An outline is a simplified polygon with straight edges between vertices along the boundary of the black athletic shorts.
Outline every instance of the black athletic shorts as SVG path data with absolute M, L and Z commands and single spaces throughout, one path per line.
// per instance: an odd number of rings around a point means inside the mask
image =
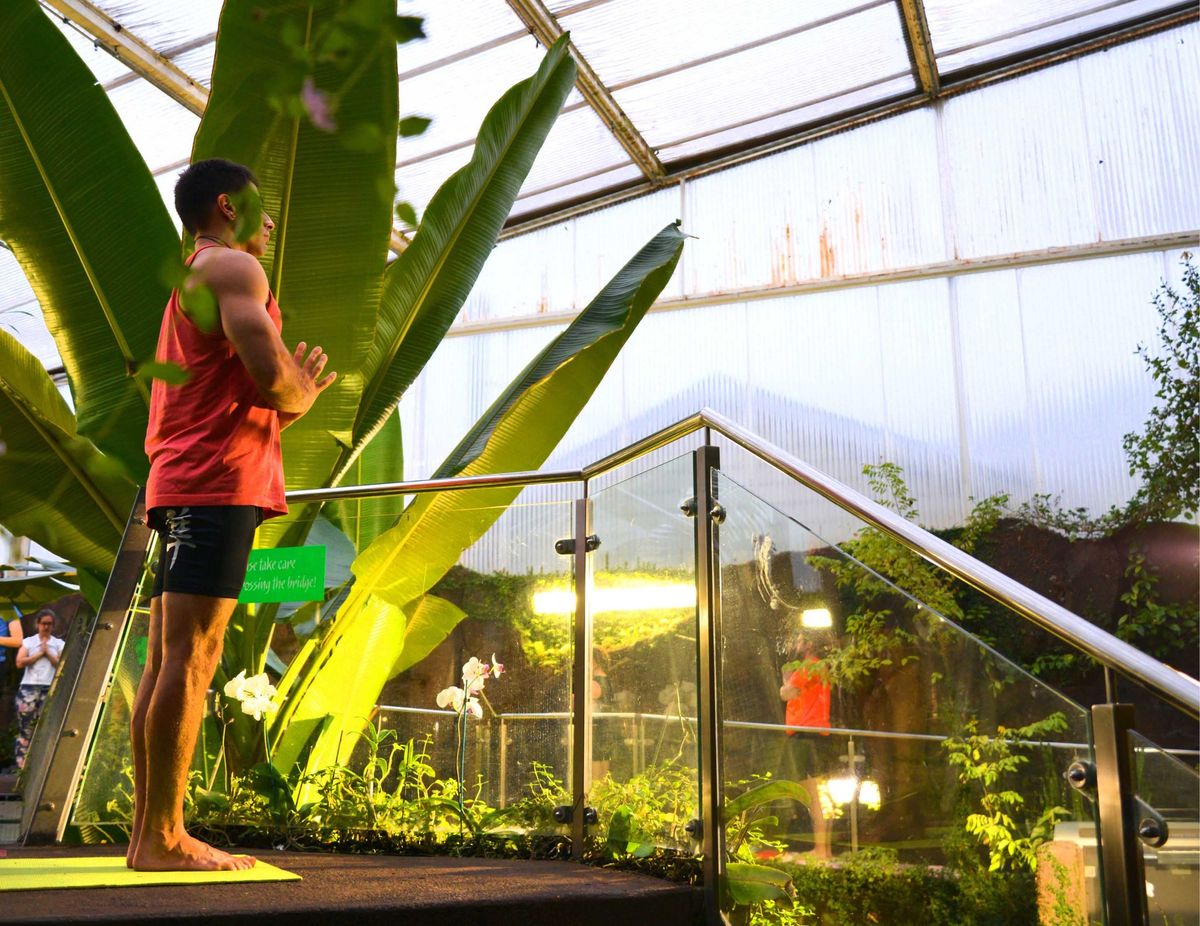
M 165 591 L 236 599 L 241 592 L 256 529 L 263 519 L 262 509 L 255 506 L 181 506 L 151 508 L 148 513 L 148 525 L 159 534 L 159 553 L 151 596 L 156 597 Z

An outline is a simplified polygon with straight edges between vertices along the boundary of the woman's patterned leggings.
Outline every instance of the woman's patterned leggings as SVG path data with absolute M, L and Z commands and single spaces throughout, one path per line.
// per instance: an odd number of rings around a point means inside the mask
M 49 686 L 22 685 L 18 687 L 16 698 L 16 706 L 18 725 L 18 732 L 15 748 L 15 760 L 18 767 L 23 768 L 36 723 L 49 690 Z

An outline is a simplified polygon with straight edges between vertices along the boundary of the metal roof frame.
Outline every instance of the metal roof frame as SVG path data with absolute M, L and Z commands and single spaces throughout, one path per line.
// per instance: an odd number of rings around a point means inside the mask
M 924 6 L 923 0 L 896 0 L 904 27 L 905 36 L 914 75 L 921 93 L 931 99 L 937 98 L 940 91 L 940 77 Z
M 666 169 L 646 140 L 617 103 L 610 89 L 603 83 L 574 43 L 570 41 L 569 48 L 577 67 L 576 85 L 585 99 L 649 181 L 653 184 L 665 175 Z M 547 47 L 553 44 L 564 32 L 558 21 L 541 0 L 505 0 L 538 41 Z

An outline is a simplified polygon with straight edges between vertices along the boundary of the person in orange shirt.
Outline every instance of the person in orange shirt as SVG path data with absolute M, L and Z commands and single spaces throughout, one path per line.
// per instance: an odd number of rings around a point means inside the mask
M 812 638 L 801 633 L 796 645 L 799 660 L 787 664 L 782 671 L 782 684 L 778 694 L 785 703 L 785 720 L 799 773 L 797 778 L 809 794 L 809 812 L 813 827 L 814 856 L 825 859 L 831 856 L 829 823 L 821 803 L 820 784 L 826 770 L 822 738 L 829 734 L 792 728 L 830 728 L 831 689 L 827 681 L 812 665 L 819 661 L 818 648 Z

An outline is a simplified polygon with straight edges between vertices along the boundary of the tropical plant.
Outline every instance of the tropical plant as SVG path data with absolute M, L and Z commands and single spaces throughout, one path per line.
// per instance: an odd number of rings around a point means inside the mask
M 398 115 L 396 44 L 421 33 L 386 0 L 319 0 L 283 5 L 227 0 L 221 13 L 210 100 L 195 138 L 193 160 L 218 155 L 250 165 L 277 225 L 264 268 L 283 309 L 287 337 L 323 345 L 342 375 L 309 414 L 284 434 L 285 472 L 291 487 L 332 486 L 347 478 L 383 481 L 402 478 L 397 402 L 428 361 L 464 302 L 575 79 L 565 37 L 548 50 L 536 73 L 504 93 L 482 122 L 470 163 L 450 177 L 431 200 L 408 248 L 390 264 L 386 257 L 394 208 L 395 136 L 420 129 Z M 148 472 L 142 448 L 156 331 L 172 283 L 179 281 L 181 245 L 152 178 L 106 95 L 34 0 L 0 4 L 0 231 L 33 287 L 63 359 L 75 408 L 73 416 L 34 357 L 0 331 L 0 435 L 10 450 L 0 461 L 0 521 L 102 578 L 112 562 L 135 488 Z M 283 707 L 269 725 L 277 770 L 315 769 L 351 748 L 386 680 L 426 655 L 461 619 L 462 611 L 427 592 L 516 496 L 516 490 L 421 496 L 402 511 L 400 498 L 331 506 L 326 516 L 347 528 L 357 551 L 351 575 L 317 614 L 240 606 L 232 619 L 216 684 L 223 687 L 237 669 L 259 674 L 267 664 L 276 620 L 306 620 L 314 629 L 278 684 Z M 685 236 L 672 224 L 656 235 L 499 397 L 438 469 L 437 476 L 536 469 L 553 450 L 674 270 Z M 261 528 L 259 545 L 302 544 L 320 515 L 319 505 L 305 505 Z M 227 738 L 227 760 L 246 769 L 256 762 L 262 737 L 246 716 L 234 715 Z
M 1140 519 L 1171 520 L 1182 516 L 1191 520 L 1200 508 L 1200 451 L 1196 440 L 1200 427 L 1200 272 L 1189 253 L 1183 254 L 1183 293 L 1164 282 L 1152 299 L 1159 316 L 1159 350 L 1157 354 L 1144 344 L 1136 348 L 1156 384 L 1156 400 L 1141 431 L 1125 434 L 1123 443 L 1132 475 L 1141 476 L 1142 484 L 1129 505 L 1130 516 Z

